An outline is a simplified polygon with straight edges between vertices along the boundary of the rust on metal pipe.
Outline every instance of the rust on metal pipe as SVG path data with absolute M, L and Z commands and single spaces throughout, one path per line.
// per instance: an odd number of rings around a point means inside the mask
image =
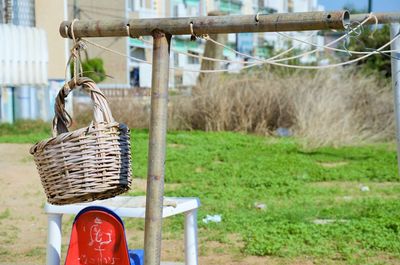
M 191 34 L 190 24 L 192 23 L 194 33 L 198 35 L 205 34 L 218 34 L 229 33 L 252 32 L 304 31 L 311 30 L 344 29 L 346 24 L 348 24 L 350 16 L 348 11 L 335 11 L 333 12 L 309 12 L 274 14 L 244 15 L 213 16 L 197 17 L 175 18 L 141 19 L 119 20 L 83 21 L 76 21 L 74 25 L 74 35 L 77 37 L 106 37 L 129 36 L 136 37 L 141 36 L 152 35 L 153 30 L 157 29 L 171 35 L 186 35 Z M 60 26 L 60 33 L 62 37 L 71 38 L 71 21 L 63 21 Z
M 373 13 L 373 14 L 377 19 L 378 20 L 378 24 L 400 23 L 400 12 L 390 12 L 386 13 Z M 371 15 L 367 13 L 365 14 L 353 14 L 349 17 L 351 22 L 356 22 L 360 23 L 366 19 Z M 372 18 L 367 21 L 366 20 L 366 24 L 375 24 L 376 22 L 374 18 Z
M 154 30 L 152 34 L 153 36 L 153 58 L 152 77 L 151 100 L 151 113 L 149 135 L 148 170 L 147 183 L 146 204 L 145 225 L 145 265 L 160 265 L 162 222 L 164 183 L 166 147 L 166 138 L 168 111 L 169 64 L 171 35 L 162 32 L 158 30 Z

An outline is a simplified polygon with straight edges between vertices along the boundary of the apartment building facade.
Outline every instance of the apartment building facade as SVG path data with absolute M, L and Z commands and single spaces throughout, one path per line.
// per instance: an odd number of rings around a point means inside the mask
M 229 15 L 250 14 L 262 13 L 263 14 L 278 13 L 301 12 L 323 11 L 324 7 L 318 4 L 318 0 L 169 0 L 165 1 L 159 0 L 155 1 L 154 5 L 158 8 L 157 14 L 162 17 L 204 16 L 213 11 L 219 11 Z M 241 52 L 265 58 L 271 56 L 271 47 L 276 51 L 286 49 L 292 45 L 299 49 L 307 49 L 311 47 L 299 42 L 291 41 L 274 33 L 240 33 L 238 34 L 228 34 L 227 39 L 227 45 Z M 172 46 L 176 51 L 190 53 L 198 55 L 204 51 L 204 42 L 199 41 L 195 42 L 191 41 L 188 36 L 175 36 L 172 42 Z M 197 59 L 172 51 L 171 64 L 179 68 L 198 70 L 201 62 Z M 194 85 L 197 79 L 198 74 L 190 72 L 171 71 L 171 85 L 176 86 L 187 86 Z M 309 32 L 288 32 L 287 34 L 301 40 L 306 40 L 321 45 L 325 44 L 323 36 L 318 36 L 315 31 L 311 37 Z M 237 60 L 241 60 L 244 58 L 238 58 L 234 52 L 224 48 L 223 55 L 224 59 Z M 315 54 L 302 58 L 300 62 L 307 63 L 316 61 L 316 53 Z M 239 65 L 224 65 L 223 67 L 229 67 L 234 71 Z
M 81 19 L 124 18 L 138 18 L 171 17 L 204 16 L 211 11 L 219 10 L 229 14 L 240 14 L 243 5 L 242 1 L 236 0 L 117 0 L 113 1 L 101 0 L 96 1 L 88 0 L 77 0 L 73 1 L 69 0 L 69 18 L 75 17 Z M 100 88 L 112 88 L 151 87 L 151 65 L 131 59 L 126 59 L 114 54 L 109 53 L 98 48 L 89 46 L 87 54 L 91 57 L 100 57 L 104 60 L 104 64 L 107 75 L 112 76 L 99 84 Z M 190 36 L 175 36 L 172 40 L 171 60 L 170 65 L 176 68 L 181 68 L 197 70 L 200 69 L 200 60 L 181 53 L 190 53 L 196 55 L 202 54 L 204 47 L 204 41 L 190 41 Z M 96 39 L 92 39 L 102 45 L 142 60 L 151 61 L 151 45 L 142 42 L 141 40 L 133 38 L 122 38 Z M 179 70 L 171 70 L 170 75 L 170 87 L 194 85 L 197 79 L 198 73 L 183 72 Z M 236 35 L 231 33 L 227 41 L 234 47 L 236 42 Z M 228 51 L 224 51 L 226 57 L 235 58 L 234 54 Z M 146 40 L 151 41 L 151 37 L 145 37 Z
M 58 28 L 60 20 L 66 19 L 66 1 L 62 0 L 43 1 L 37 0 L 0 0 L 0 42 L 3 46 L 0 50 L 0 122 L 13 122 L 19 119 L 35 119 L 50 120 L 53 116 L 54 99 L 65 80 L 65 66 L 68 55 L 68 42 L 59 37 Z
M 324 7 L 318 4 L 318 0 L 258 0 L 258 11 L 265 13 L 280 13 L 303 12 L 324 11 Z M 275 33 L 260 33 L 258 36 L 258 43 L 256 49 L 255 54 L 262 57 L 270 56 L 270 52 L 267 47 L 273 46 L 275 50 L 281 50 L 286 49 L 290 46 L 294 45 L 297 49 L 307 49 L 311 47 L 303 43 L 290 40 Z M 317 32 L 286 32 L 286 34 L 298 39 L 311 42 L 320 45 L 324 45 L 324 37 L 317 35 Z M 316 60 L 315 54 L 302 58 L 300 62 L 306 63 L 315 62 Z
M 0 30 L 7 31 L 13 26 L 13 36 L 20 30 L 41 32 L 43 44 L 36 47 L 26 47 L 28 40 L 14 40 L 24 45 L 12 45 L 5 34 L 0 34 L 3 42 L 8 42 L 9 49 L 13 49 L 14 53 L 6 52 L 0 53 L 3 57 L 0 65 L 5 69 L 0 76 L 0 121 L 12 121 L 16 119 L 51 119 L 53 112 L 52 108 L 55 95 L 65 79 L 65 66 L 69 56 L 69 48 L 72 44 L 71 40 L 62 39 L 58 34 L 59 21 L 77 18 L 81 20 L 94 19 L 116 19 L 170 17 L 205 16 L 212 11 L 220 11 L 226 14 L 235 15 L 242 14 L 300 12 L 324 10 L 315 0 L 112 0 L 54 0 L 50 1 L 38 0 L 0 0 Z M 151 87 L 151 65 L 117 55 L 89 45 L 82 59 L 99 57 L 103 60 L 107 78 L 98 85 L 102 88 Z M 242 33 L 238 34 L 228 34 L 226 41 L 228 46 L 242 52 L 266 58 L 270 52 L 266 47 L 272 46 L 276 49 L 284 49 L 290 44 L 286 39 L 273 33 Z M 191 41 L 189 36 L 173 36 L 170 65 L 178 69 L 200 69 L 201 60 L 181 53 L 200 55 L 204 52 L 205 42 L 201 40 Z M 151 62 L 151 45 L 134 38 L 96 38 L 92 40 L 103 46 L 134 57 Z M 44 68 L 35 72 L 35 76 L 41 75 L 41 81 L 25 78 L 30 75 L 7 66 L 18 64 L 31 55 L 39 61 L 33 65 L 41 64 Z M 174 87 L 194 85 L 199 73 L 170 70 L 170 86 Z M 316 35 L 309 38 L 308 33 L 294 33 L 289 34 L 300 39 L 305 39 L 323 45 L 323 38 Z M 232 60 L 243 60 L 227 48 L 223 50 L 223 57 Z M 5 73 L 10 81 L 11 69 L 13 69 L 14 83 L 6 82 Z M 11 2 L 13 6 L 11 16 L 5 5 Z M 21 57 L 10 58 L 9 54 L 25 54 Z M 220 66 L 235 70 L 234 64 Z M 308 57 L 304 62 L 310 62 L 314 58 Z M 23 52 L 15 52 L 17 47 Z M 16 82 L 15 75 L 21 80 Z M 150 42 L 152 37 L 145 37 Z

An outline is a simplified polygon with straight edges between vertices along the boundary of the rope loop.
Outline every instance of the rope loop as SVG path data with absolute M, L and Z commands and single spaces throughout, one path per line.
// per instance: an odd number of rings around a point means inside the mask
M 210 40 L 211 39 L 209 35 L 208 34 L 205 34 L 201 35 L 201 38 L 205 40 Z
M 190 40 L 193 41 L 195 41 L 197 38 L 198 37 L 195 33 L 193 27 L 193 21 L 191 21 L 189 25 L 190 27 L 191 36 Z
M 257 12 L 256 17 L 255 15 L 255 20 L 256 24 L 259 24 L 259 18 L 260 12 Z
M 377 16 L 375 15 L 371 12 L 369 15 L 370 18 L 374 18 L 375 22 L 374 29 L 369 36 L 369 38 L 373 38 L 373 37 L 375 33 L 378 29 L 378 24 L 379 22 Z
M 70 27 L 71 31 L 71 36 L 73 40 L 73 46 L 71 49 L 71 54 L 67 63 L 67 64 L 65 72 L 65 80 L 67 80 L 67 73 L 69 64 L 70 64 L 72 60 L 74 64 L 74 68 L 73 77 L 76 84 L 77 81 L 77 77 L 83 73 L 83 69 L 82 67 L 81 60 L 80 51 L 87 48 L 86 44 L 79 38 L 76 38 L 75 35 L 74 28 L 74 24 L 79 20 L 75 18 L 72 22 Z

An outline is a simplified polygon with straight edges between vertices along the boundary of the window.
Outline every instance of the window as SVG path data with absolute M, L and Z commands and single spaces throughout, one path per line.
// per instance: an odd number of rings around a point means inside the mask
M 174 66 L 178 67 L 179 65 L 179 53 L 175 52 L 174 51 L 173 58 L 174 62 Z
M 179 15 L 179 6 L 178 5 L 174 5 L 173 8 L 173 12 L 172 16 L 174 17 L 178 17 Z
M 34 0 L 14 0 L 13 5 L 13 16 L 12 23 L 16 25 L 26 26 L 33 27 L 35 26 L 35 5 Z
M 145 51 L 145 49 L 143 48 L 135 47 L 131 47 L 130 50 L 130 56 L 133 57 L 137 58 L 141 60 L 146 60 Z M 137 62 L 135 61 L 131 59 L 132 62 Z
M 127 0 L 128 2 L 128 10 L 131 11 L 137 11 L 142 8 L 145 8 L 146 6 L 146 1 L 144 0 Z
M 128 2 L 128 10 L 130 11 L 134 11 L 135 6 L 134 2 L 136 1 L 134 0 L 127 0 Z
M 195 6 L 188 6 L 188 16 L 198 16 L 198 14 L 199 8 Z
M 188 64 L 199 64 L 199 58 L 195 58 L 195 57 L 188 56 Z M 199 55 L 199 53 L 191 51 L 188 51 L 189 54 L 198 55 Z
M 293 12 L 294 8 L 294 5 L 293 0 L 288 0 L 288 11 L 289 13 Z

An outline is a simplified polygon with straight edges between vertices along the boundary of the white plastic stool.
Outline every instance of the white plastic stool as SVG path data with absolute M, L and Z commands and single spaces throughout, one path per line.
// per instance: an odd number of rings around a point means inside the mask
M 117 196 L 117 197 L 105 200 L 84 203 L 65 205 L 53 205 L 46 203 L 44 210 L 48 216 L 48 228 L 47 261 L 47 265 L 59 265 L 61 257 L 61 243 L 62 235 L 61 230 L 62 214 L 76 214 L 85 207 L 93 205 L 104 206 L 112 210 L 121 217 L 145 218 L 145 196 L 134 197 L 124 196 Z M 184 226 L 185 230 L 185 265 L 198 265 L 197 230 L 197 210 L 200 205 L 199 198 L 180 198 L 164 197 L 163 218 L 183 213 L 185 214 L 185 222 Z

